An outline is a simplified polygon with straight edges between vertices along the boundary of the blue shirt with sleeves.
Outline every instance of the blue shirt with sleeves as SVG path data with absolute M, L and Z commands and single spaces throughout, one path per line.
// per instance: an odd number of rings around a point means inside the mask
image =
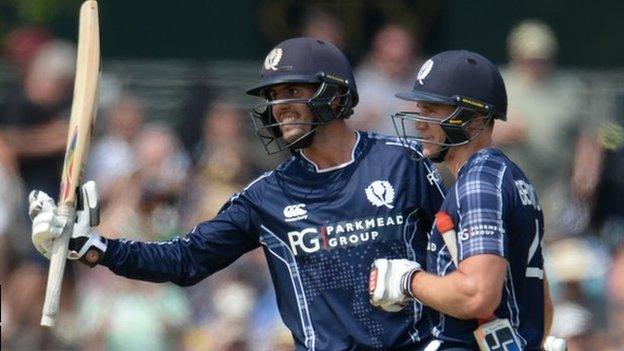
M 508 267 L 500 304 L 495 311 L 495 317 L 509 319 L 517 339 L 524 349 L 540 349 L 544 326 L 543 285 L 543 259 L 541 249 L 544 223 L 543 216 L 535 191 L 521 170 L 498 149 L 488 148 L 481 150 L 470 158 L 460 169 L 457 180 L 448 193 L 440 210 L 447 213 L 453 221 L 456 237 L 459 262 L 474 255 L 489 254 L 500 256 L 507 261 Z M 472 332 L 479 326 L 476 320 L 462 320 L 440 313 L 433 332 L 437 338 L 452 343 L 478 348 Z M 441 234 L 435 226 L 429 235 L 427 271 L 443 277 L 456 269 Z
M 102 263 L 116 273 L 130 278 L 158 282 L 170 281 L 183 286 L 194 284 L 231 263 L 243 254 L 260 246 L 264 251 L 275 288 L 279 310 L 285 324 L 293 333 L 297 350 L 354 350 L 411 349 L 430 336 L 432 324 L 429 310 L 418 303 L 412 303 L 400 313 L 389 313 L 376 309 L 369 303 L 368 277 L 371 264 L 375 258 L 407 258 L 421 262 L 426 260 L 427 233 L 433 224 L 434 215 L 442 203 L 443 191 L 439 175 L 431 163 L 414 161 L 399 139 L 358 132 L 351 160 L 343 165 L 321 170 L 300 152 L 273 170 L 255 180 L 226 204 L 215 218 L 201 223 L 185 236 L 164 242 L 145 243 L 122 240 L 110 240 Z

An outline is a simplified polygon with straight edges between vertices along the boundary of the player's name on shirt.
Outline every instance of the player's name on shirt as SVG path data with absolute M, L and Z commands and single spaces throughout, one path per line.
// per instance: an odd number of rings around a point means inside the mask
M 533 186 L 523 180 L 515 180 L 514 184 L 518 192 L 518 194 L 522 204 L 525 206 L 533 206 L 536 210 L 540 211 L 541 209 Z

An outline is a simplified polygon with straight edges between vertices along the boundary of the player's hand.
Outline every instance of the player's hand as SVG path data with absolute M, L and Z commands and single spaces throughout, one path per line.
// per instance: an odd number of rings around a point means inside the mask
M 67 223 L 66 219 L 58 215 L 56 206 L 53 199 L 48 196 L 45 192 L 34 190 L 29 194 L 29 215 L 32 221 L 32 241 L 35 247 L 41 254 L 50 259 L 53 240 L 61 235 Z
M 544 351 L 567 351 L 567 342 L 565 339 L 559 338 L 553 336 L 549 336 L 545 339 L 543 347 Z
M 396 259 L 392 260 L 384 259 L 377 259 L 372 263 L 369 279 L 369 291 L 371 304 L 384 310 L 390 312 L 396 312 L 402 310 L 412 298 L 410 285 L 413 274 L 422 269 L 419 263 L 405 259 Z
M 73 227 L 72 236 L 69 243 L 68 259 L 77 260 L 92 267 L 100 261 L 106 249 L 107 240 L 92 232 L 91 228 L 99 224 L 99 206 L 95 182 L 90 181 L 80 187 L 79 196 L 79 207 L 76 212 L 76 221 Z M 32 219 L 32 241 L 39 252 L 49 259 L 51 254 L 53 240 L 59 237 L 67 224 L 67 220 L 58 214 L 57 207 L 52 199 L 42 191 L 33 191 L 29 196 L 29 213 Z

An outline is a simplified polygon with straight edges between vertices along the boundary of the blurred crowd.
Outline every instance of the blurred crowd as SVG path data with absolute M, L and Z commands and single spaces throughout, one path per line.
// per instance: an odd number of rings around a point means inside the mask
M 151 284 L 119 278 L 100 266 L 92 269 L 70 263 L 63 288 L 59 326 L 50 332 L 38 327 L 48 266 L 31 244 L 26 197 L 31 189 L 41 189 L 57 199 L 71 102 L 76 49 L 74 44 L 60 40 L 44 29 L 27 27 L 16 30 L 5 41 L 3 54 L 17 74 L 0 113 L 0 220 L 1 341 L 3 350 L 63 349 L 110 350 L 292 350 L 292 338 L 279 317 L 263 254 L 259 249 L 249 253 L 228 268 L 192 287 L 182 288 L 169 284 Z M 555 302 L 555 316 L 552 334 L 569 339 L 569 350 L 623 350 L 624 342 L 624 204 L 624 90 L 594 99 L 591 83 L 557 67 L 558 40 L 551 27 L 539 21 L 527 19 L 509 33 L 507 45 L 509 61 L 504 71 L 510 103 L 508 122 L 496 123 L 495 142 L 523 168 L 538 191 L 546 217 L 545 258 Z M 204 84 L 190 85 L 188 99 L 181 103 L 178 126 L 151 119 L 149 105 L 126 87 L 101 105 L 85 179 L 97 180 L 103 220 L 98 229 L 104 236 L 149 241 L 165 240 L 187 232 L 198 222 L 212 218 L 226 200 L 262 172 L 268 164 L 250 130 L 245 107 L 219 97 Z M 355 66 L 361 102 L 350 121 L 353 128 L 395 134 L 389 114 L 410 108 L 394 97 L 395 92 L 409 90 L 425 55 L 421 50 L 420 38 L 399 24 L 386 24 L 371 37 L 369 51 Z M 302 33 L 329 40 L 344 48 L 344 36 L 339 21 L 326 13 L 313 13 L 302 28 Z

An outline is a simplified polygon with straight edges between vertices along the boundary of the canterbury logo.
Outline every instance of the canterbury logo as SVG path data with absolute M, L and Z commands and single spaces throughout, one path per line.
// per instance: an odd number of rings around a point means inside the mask
M 285 207 L 283 211 L 284 216 L 286 222 L 290 222 L 305 219 L 307 218 L 307 212 L 305 208 L 305 204 L 298 204 L 294 205 L 290 205 Z
M 391 184 L 387 181 L 377 180 L 370 184 L 365 190 L 367 198 L 374 206 L 379 207 L 384 206 L 391 210 L 394 206 L 390 204 L 394 201 L 395 191 Z

